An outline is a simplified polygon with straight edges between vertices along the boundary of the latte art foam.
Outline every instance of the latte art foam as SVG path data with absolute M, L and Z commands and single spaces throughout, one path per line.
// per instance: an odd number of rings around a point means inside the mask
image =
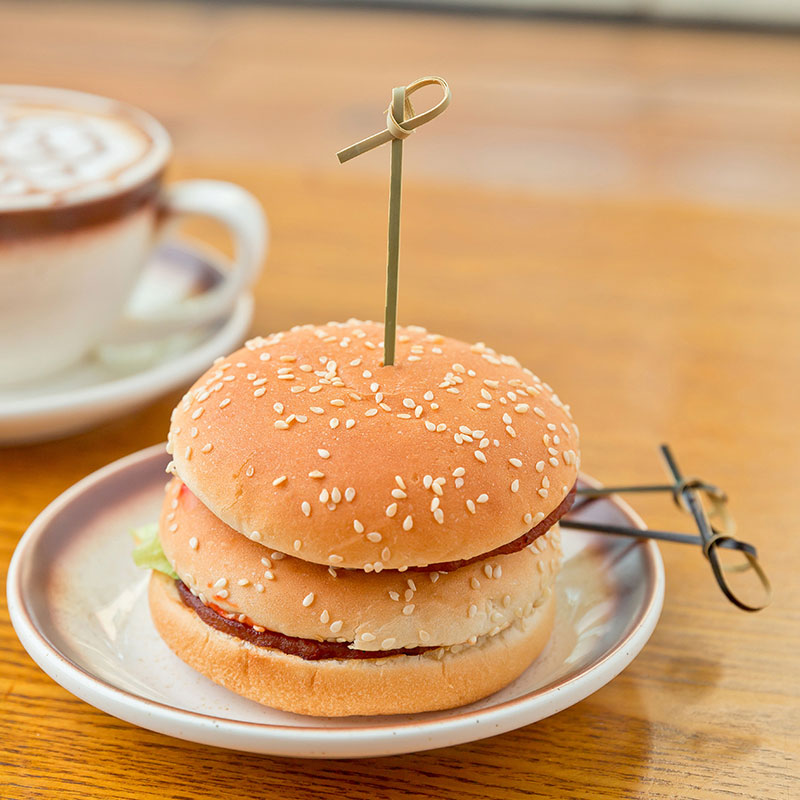
M 102 197 L 134 186 L 152 175 L 164 158 L 168 146 L 165 134 L 147 129 L 149 118 L 136 119 L 124 105 L 115 110 L 113 102 L 94 98 L 95 105 L 106 102 L 109 109 L 72 107 L 62 107 L 60 102 L 46 103 L 4 92 L 0 86 L 0 210 L 29 209 L 63 205 Z M 86 96 L 69 92 L 55 92 L 52 97 L 67 101 Z

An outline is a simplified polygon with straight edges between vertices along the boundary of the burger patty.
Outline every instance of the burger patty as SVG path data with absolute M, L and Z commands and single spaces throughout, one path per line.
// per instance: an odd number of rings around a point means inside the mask
M 437 563 L 424 566 L 410 566 L 407 571 L 412 572 L 430 572 L 434 571 L 451 572 L 470 564 L 496 556 L 510 554 L 521 551 L 535 540 L 549 531 L 555 523 L 569 511 L 575 500 L 577 483 L 575 484 L 564 499 L 548 516 L 526 533 L 514 540 L 498 547 L 488 552 L 471 558 Z
M 305 660 L 342 659 L 371 659 L 407 655 L 417 655 L 436 647 L 421 647 L 376 651 L 364 651 L 352 649 L 347 642 L 320 641 L 290 636 L 270 630 L 258 631 L 248 624 L 223 616 L 196 597 L 180 579 L 176 579 L 175 584 L 182 602 L 196 613 L 204 623 L 215 629 L 260 647 L 277 649 L 287 654 L 297 656 Z

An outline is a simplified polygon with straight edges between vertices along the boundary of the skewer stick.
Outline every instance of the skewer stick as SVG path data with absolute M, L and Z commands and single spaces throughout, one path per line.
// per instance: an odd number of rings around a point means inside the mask
M 445 110 L 449 104 L 451 97 L 449 86 L 442 78 L 432 76 L 419 79 L 404 87 L 394 87 L 392 94 L 392 102 L 387 112 L 387 125 L 385 129 L 340 151 L 336 157 L 343 163 L 388 141 L 392 141 L 391 156 L 387 249 L 387 270 L 384 341 L 384 365 L 393 365 L 395 360 L 397 312 L 399 252 L 403 141 L 418 127 L 433 119 Z M 438 84 L 443 89 L 443 97 L 437 105 L 427 111 L 415 115 L 409 96 L 424 86 Z

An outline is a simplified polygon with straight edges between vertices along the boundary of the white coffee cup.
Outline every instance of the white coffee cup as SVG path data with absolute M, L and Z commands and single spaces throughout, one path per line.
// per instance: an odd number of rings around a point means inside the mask
M 209 323 L 229 313 L 238 298 L 255 280 L 266 252 L 267 228 L 262 208 L 253 196 L 235 184 L 208 180 L 181 181 L 165 187 L 161 181 L 172 150 L 169 134 L 154 118 L 139 109 L 109 99 L 73 91 L 41 87 L 0 85 L 0 384 L 20 383 L 49 375 L 79 361 L 101 342 L 115 345 L 152 340 Z M 215 218 L 229 229 L 236 253 L 226 279 L 208 292 L 147 316 L 134 316 L 126 307 L 148 258 L 173 221 L 187 214 Z

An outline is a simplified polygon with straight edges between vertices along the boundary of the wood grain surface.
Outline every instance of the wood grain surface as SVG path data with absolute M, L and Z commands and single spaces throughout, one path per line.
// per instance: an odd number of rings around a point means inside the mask
M 339 168 L 334 152 L 377 129 L 392 86 L 431 72 L 445 75 L 454 89 L 453 108 L 407 143 L 399 318 L 470 340 L 482 339 L 536 368 L 569 399 L 581 424 L 585 468 L 605 482 L 662 480 L 656 446 L 666 439 L 686 469 L 728 489 L 742 536 L 758 546 L 775 587 L 775 603 L 759 616 L 740 613 L 721 597 L 700 554 L 682 545 L 663 545 L 668 588 L 662 619 L 648 646 L 625 672 L 595 695 L 548 720 L 492 739 L 417 755 L 339 762 L 261 757 L 199 746 L 138 729 L 81 703 L 44 675 L 17 644 L 4 602 L 0 611 L 0 798 L 40 798 L 532 798 L 757 798 L 787 800 L 800 796 L 800 543 L 797 508 L 800 479 L 800 269 L 800 43 L 796 38 L 559 24 L 512 19 L 180 3 L 0 3 L 0 73 L 5 81 L 67 85 L 134 101 L 162 118 L 174 135 L 177 153 L 173 176 L 216 177 L 240 182 L 264 200 L 275 239 L 258 291 L 254 333 L 278 330 L 295 323 L 382 314 L 388 152 L 375 152 Z M 4 574 L 15 543 L 38 512 L 69 485 L 113 459 L 164 439 L 176 393 L 122 419 L 62 441 L 0 450 L 0 562 Z M 665 498 L 645 498 L 635 504 L 652 526 L 690 529 Z M 223 241 L 218 230 L 200 229 L 213 242 Z

